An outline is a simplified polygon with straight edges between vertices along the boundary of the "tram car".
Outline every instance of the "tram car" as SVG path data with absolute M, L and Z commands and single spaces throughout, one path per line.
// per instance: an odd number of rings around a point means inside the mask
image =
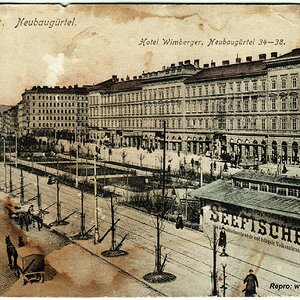
M 18 254 L 17 265 L 18 266 L 16 275 L 23 281 L 23 285 L 36 282 L 43 283 L 45 275 L 45 264 L 44 260 L 45 254 L 37 247 L 32 247 L 27 245 L 17 249 Z

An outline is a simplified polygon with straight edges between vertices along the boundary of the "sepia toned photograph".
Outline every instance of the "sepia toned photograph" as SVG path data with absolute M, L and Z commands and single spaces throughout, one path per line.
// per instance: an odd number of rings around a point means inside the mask
M 296 4 L 73 4 L 65 6 L 57 4 L 0 4 L 0 265 L 0 297 L 300 297 L 300 6 Z

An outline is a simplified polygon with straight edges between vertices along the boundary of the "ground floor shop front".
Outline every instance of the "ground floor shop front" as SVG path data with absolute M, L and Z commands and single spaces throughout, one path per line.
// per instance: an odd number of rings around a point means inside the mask
M 167 131 L 166 140 L 165 140 L 167 149 L 172 151 L 198 155 L 202 154 L 217 158 L 232 158 L 239 162 L 251 160 L 255 163 L 260 163 L 271 162 L 276 163 L 299 164 L 300 158 L 300 139 L 292 135 L 241 134 L 237 133 L 223 132 L 177 132 Z M 152 150 L 163 148 L 163 132 L 160 130 L 143 131 L 135 130 L 130 131 L 126 130 L 115 130 L 113 131 L 106 131 L 99 134 L 93 133 L 93 137 L 98 144 L 103 144 L 114 147 L 134 147 Z

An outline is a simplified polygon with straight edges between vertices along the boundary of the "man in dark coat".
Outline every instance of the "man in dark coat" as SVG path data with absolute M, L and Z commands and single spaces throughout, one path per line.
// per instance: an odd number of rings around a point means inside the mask
M 243 290 L 245 293 L 245 297 L 254 297 L 256 293 L 256 287 L 258 287 L 258 282 L 257 277 L 253 274 L 253 270 L 251 269 L 250 268 L 249 273 L 244 280 L 244 284 L 246 284 L 246 288 Z
M 218 245 L 223 248 L 225 248 L 227 243 L 227 241 L 225 229 L 226 228 L 222 227 L 220 233 L 219 237 L 219 241 Z

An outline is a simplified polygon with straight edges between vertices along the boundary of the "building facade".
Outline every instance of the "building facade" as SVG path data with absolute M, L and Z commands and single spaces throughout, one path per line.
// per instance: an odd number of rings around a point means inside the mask
M 79 87 L 76 85 L 73 87 L 52 87 L 42 86 L 44 87 L 35 86 L 30 89 L 25 91 L 22 95 L 22 99 L 19 105 L 19 112 L 18 116 L 19 120 L 20 132 L 22 135 L 30 133 L 33 133 L 40 136 L 55 136 L 75 134 L 75 132 L 82 135 L 87 133 L 88 119 L 88 91 L 86 87 Z
M 19 127 L 18 122 L 18 105 L 15 105 L 10 108 L 2 113 L 2 132 L 6 135 L 10 135 L 15 134 L 18 130 Z
M 210 155 L 217 157 L 224 155 L 236 156 L 240 161 L 246 160 L 279 162 L 299 163 L 299 137 L 300 131 L 299 104 L 300 49 L 295 49 L 288 53 L 279 57 L 274 51 L 268 59 L 266 54 L 260 54 L 256 60 L 246 56 L 244 63 L 240 57 L 232 64 L 225 59 L 220 67 L 213 62 L 199 66 L 199 60 L 195 60 L 193 65 L 188 61 L 172 65 L 157 72 L 144 73 L 137 79 L 121 81 L 115 76 L 107 83 L 98 85 L 98 89 L 89 92 L 90 113 L 90 124 L 94 129 L 90 137 L 98 142 L 105 140 L 111 143 L 125 146 L 160 147 L 162 143 L 162 119 L 167 121 L 167 149 L 189 153 Z

